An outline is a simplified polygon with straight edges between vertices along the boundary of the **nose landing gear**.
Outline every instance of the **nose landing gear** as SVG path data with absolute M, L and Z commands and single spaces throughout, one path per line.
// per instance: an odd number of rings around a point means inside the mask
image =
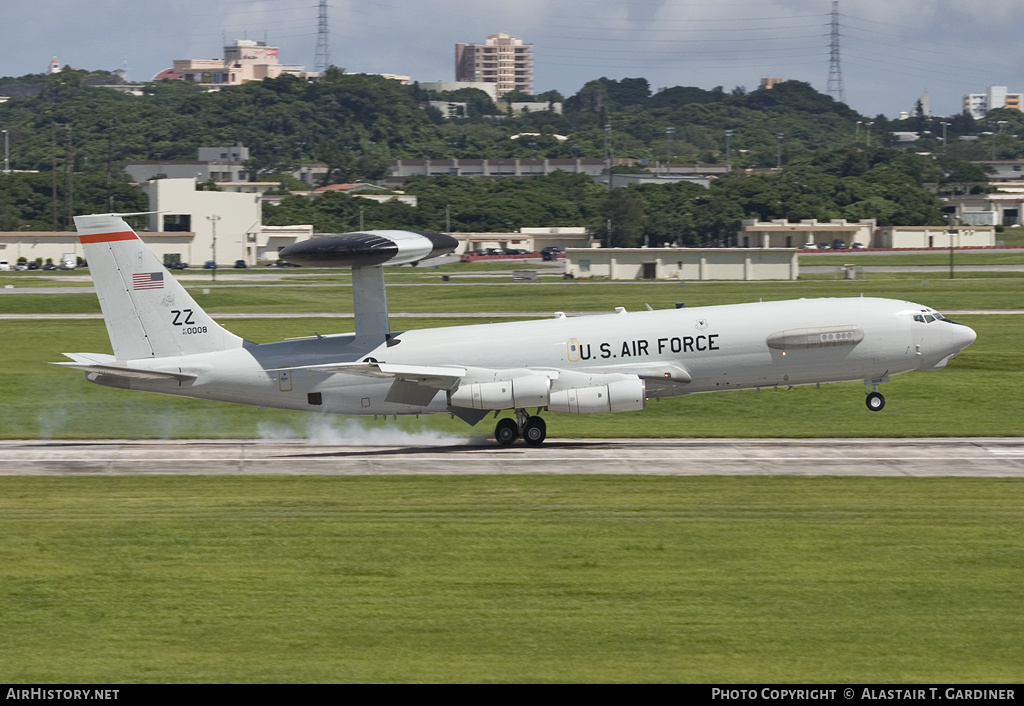
M 521 436 L 526 444 L 534 446 L 540 445 L 546 439 L 546 424 L 542 417 L 528 415 L 525 409 L 516 409 L 516 419 L 506 418 L 499 420 L 495 428 L 495 438 L 499 445 L 508 446 L 514 443 Z
M 877 412 L 881 410 L 885 405 L 885 399 L 883 395 L 876 390 L 868 394 L 866 398 L 866 405 L 869 410 Z

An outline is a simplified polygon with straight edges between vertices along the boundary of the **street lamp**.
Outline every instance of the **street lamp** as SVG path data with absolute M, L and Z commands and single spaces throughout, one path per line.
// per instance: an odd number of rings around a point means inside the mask
M 730 146 L 730 137 L 734 134 L 734 130 L 730 129 L 726 129 L 724 132 L 725 137 L 726 157 L 726 161 L 727 171 L 731 171 Z
M 781 146 L 784 135 L 783 133 L 776 133 L 777 145 L 777 169 L 781 169 L 781 161 L 782 159 Z
M 216 223 L 222 218 L 218 215 L 214 214 L 215 215 L 207 215 L 207 219 L 211 221 L 212 228 L 211 249 L 212 273 L 212 280 L 216 282 L 216 271 L 217 267 L 216 256 Z
M 871 133 L 870 128 L 875 123 L 872 121 L 868 121 L 865 123 L 866 141 L 866 146 L 870 148 L 870 139 Z
M 943 130 L 942 140 L 943 146 L 943 151 L 947 150 L 946 149 L 947 143 L 947 126 L 950 124 L 947 122 L 941 122 Z
M 4 173 L 10 173 L 9 162 L 9 131 L 5 129 L 2 130 L 4 137 Z

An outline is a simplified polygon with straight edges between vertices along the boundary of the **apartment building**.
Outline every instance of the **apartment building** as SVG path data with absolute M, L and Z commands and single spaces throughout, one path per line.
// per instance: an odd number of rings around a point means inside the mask
M 533 66 L 532 45 L 524 43 L 522 39 L 503 32 L 486 37 L 485 44 L 456 44 L 455 68 L 456 82 L 489 83 L 496 84 L 498 98 L 515 89 L 528 94 L 533 94 Z
M 963 111 L 969 113 L 974 120 L 984 118 L 987 112 L 999 108 L 1010 108 L 1022 111 L 1022 93 L 1009 93 L 1007 86 L 990 86 L 985 93 L 964 94 L 963 99 Z

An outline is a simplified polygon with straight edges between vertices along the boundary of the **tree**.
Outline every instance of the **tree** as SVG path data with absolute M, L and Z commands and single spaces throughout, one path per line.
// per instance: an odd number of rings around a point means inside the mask
M 635 247 L 639 245 L 645 219 L 643 201 L 624 187 L 611 189 L 602 207 L 601 213 L 609 224 L 605 231 L 605 247 Z

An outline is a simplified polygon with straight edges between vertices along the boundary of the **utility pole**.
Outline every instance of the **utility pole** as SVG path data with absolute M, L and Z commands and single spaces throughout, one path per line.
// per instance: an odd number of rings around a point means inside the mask
M 66 163 L 66 208 L 67 216 L 66 227 L 71 227 L 73 220 L 73 161 L 72 138 L 72 128 L 69 124 L 66 128 L 67 132 Z
M 776 133 L 777 145 L 777 169 L 781 169 L 782 154 L 781 150 L 781 146 L 784 135 L 783 133 Z
M 58 203 L 58 190 L 56 152 L 56 126 L 53 126 L 51 132 L 51 201 L 52 231 L 58 231 L 58 217 L 57 213 Z
M 730 142 L 730 139 L 734 133 L 734 130 L 730 129 L 726 129 L 724 132 L 725 136 L 726 160 L 727 171 L 731 172 Z
M 671 137 L 674 133 L 674 127 L 665 127 L 666 141 L 666 166 L 665 173 L 666 177 L 670 175 L 671 151 Z
M 611 125 L 607 123 L 604 127 L 605 139 L 605 153 L 606 169 L 608 176 L 609 191 L 613 188 L 612 164 L 612 160 L 610 144 L 610 139 Z
M 9 131 L 5 129 L 1 132 L 3 132 L 4 138 L 4 172 L 5 174 L 10 172 L 9 159 Z

